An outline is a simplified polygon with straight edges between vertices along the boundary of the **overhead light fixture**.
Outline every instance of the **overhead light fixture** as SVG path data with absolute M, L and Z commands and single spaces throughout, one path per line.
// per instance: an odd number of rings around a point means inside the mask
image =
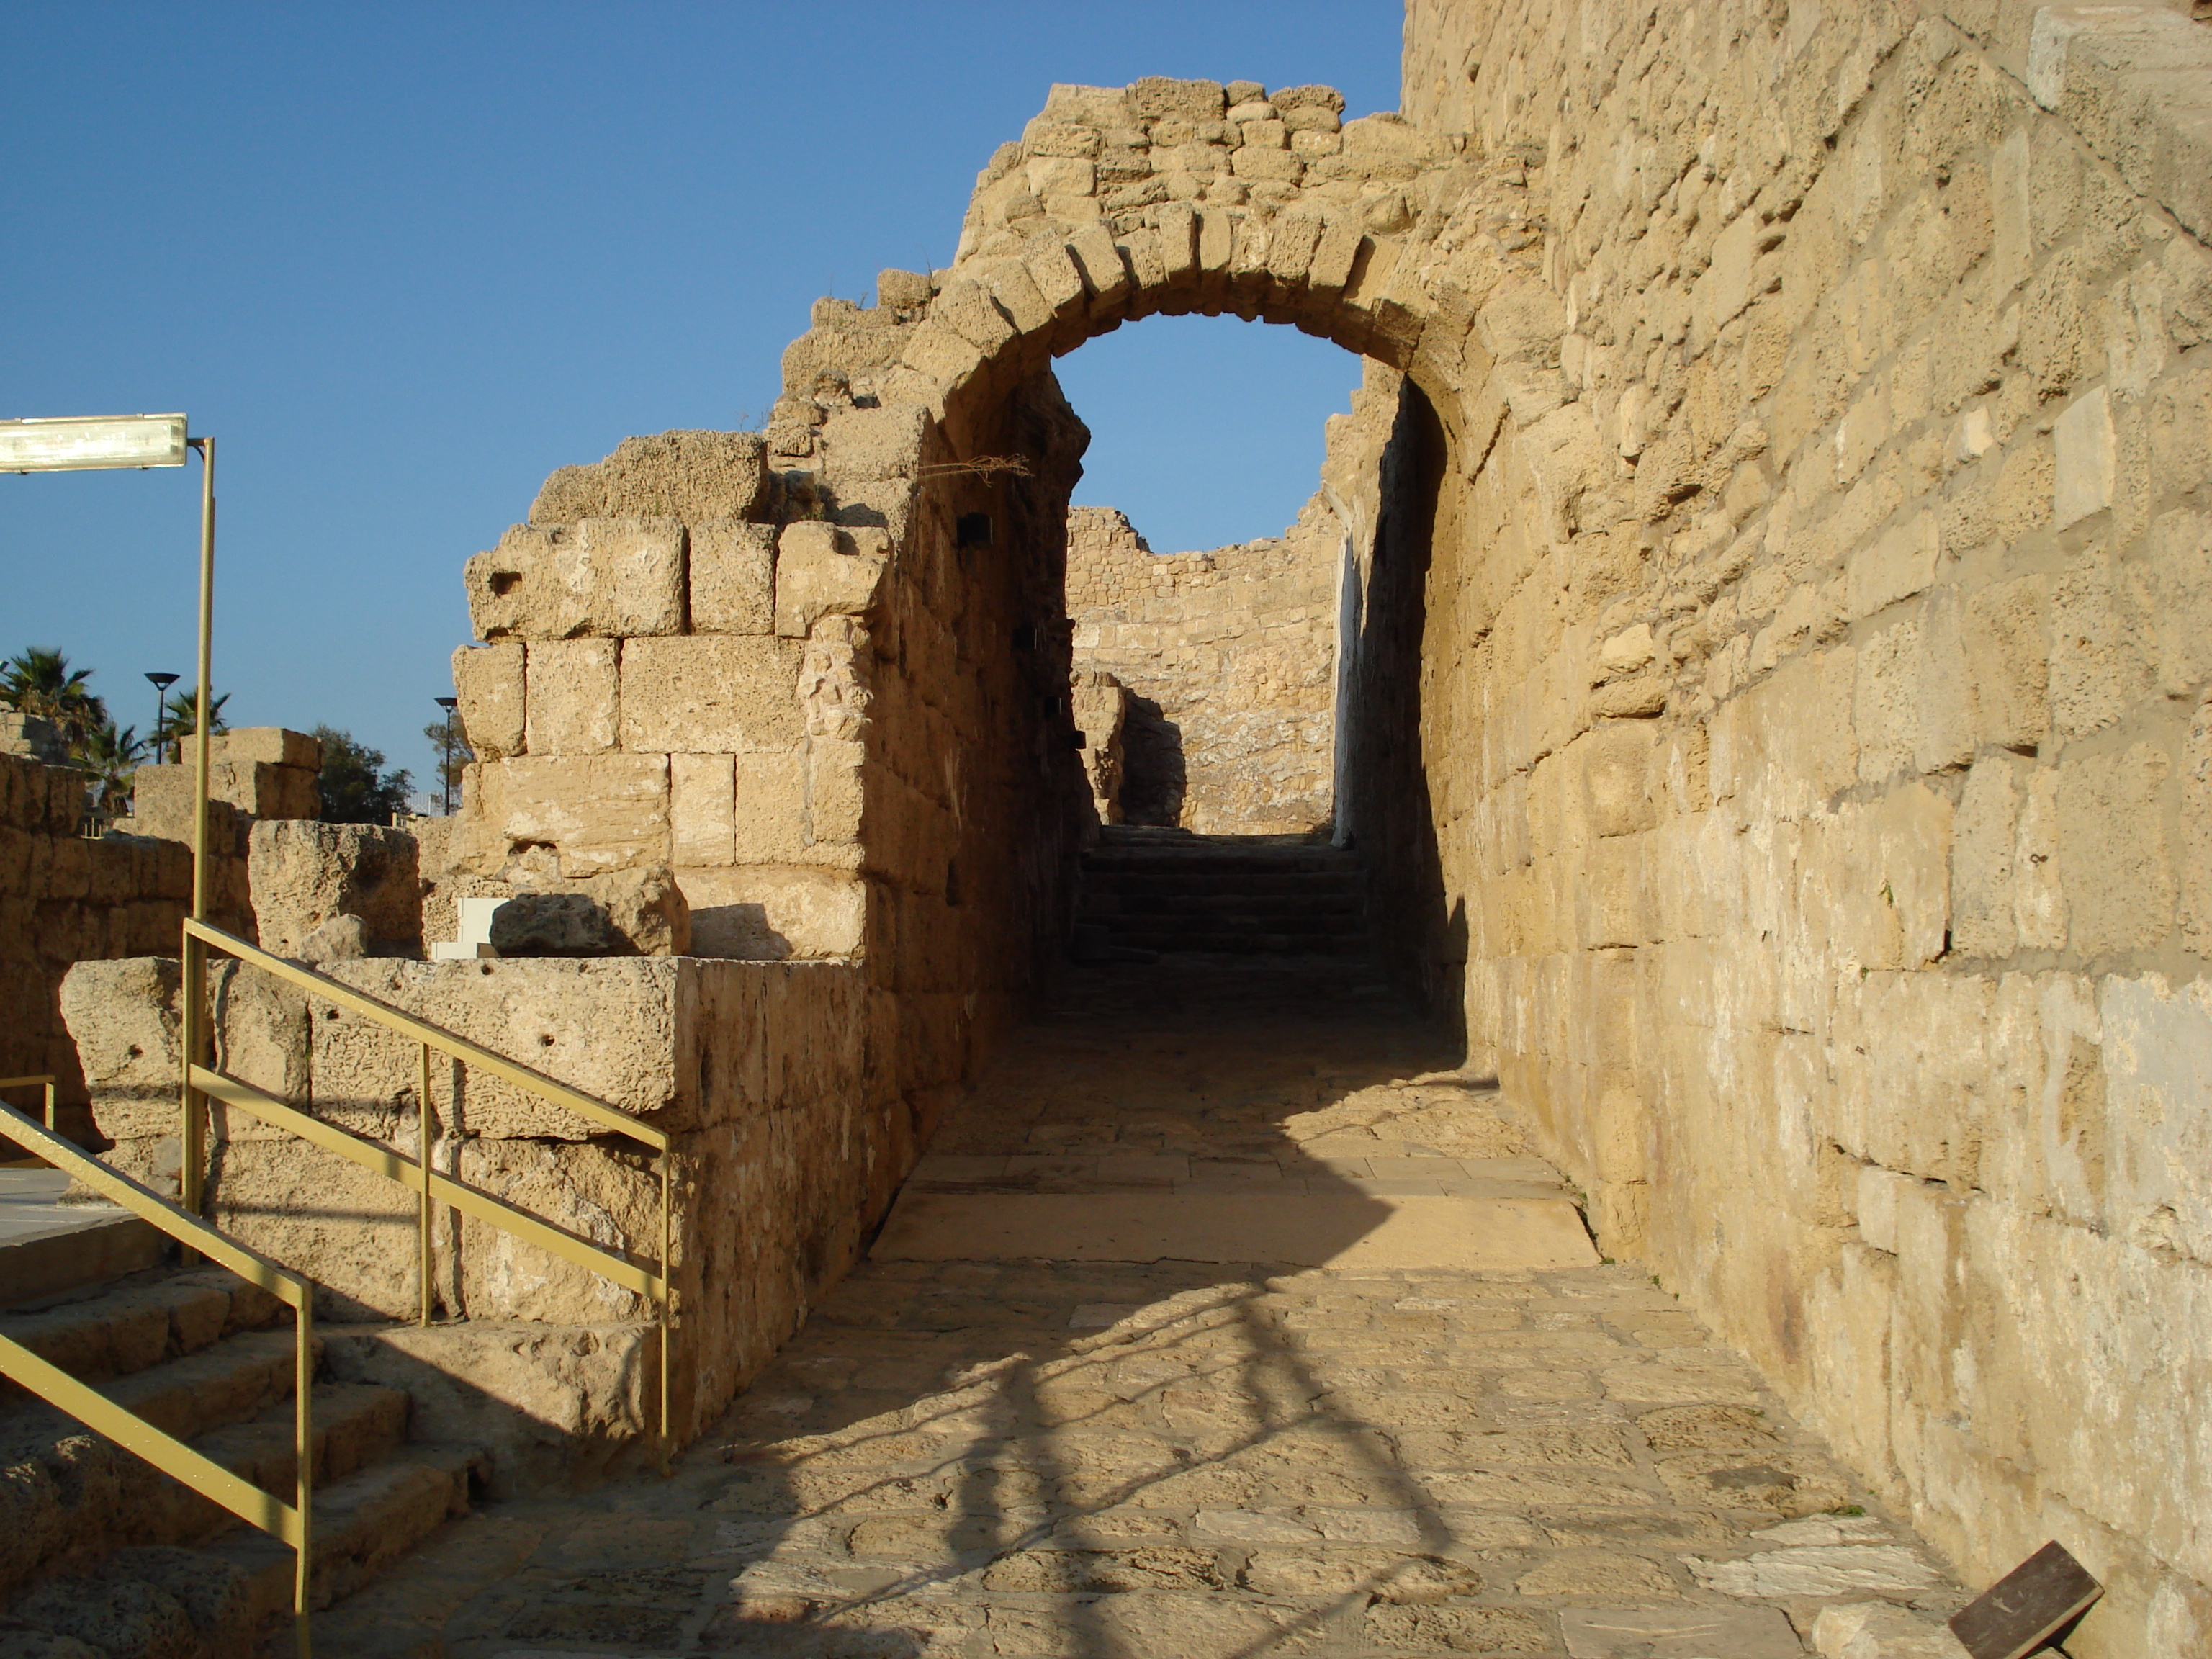
M 181 414 L 0 420 L 0 471 L 20 472 L 182 466 L 187 455 L 187 419 Z

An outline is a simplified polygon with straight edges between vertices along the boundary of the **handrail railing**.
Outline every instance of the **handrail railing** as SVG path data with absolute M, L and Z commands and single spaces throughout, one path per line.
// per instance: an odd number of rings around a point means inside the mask
M 0 1090 L 43 1085 L 45 1127 L 51 1133 L 57 1132 L 57 1079 L 53 1074 L 39 1074 L 0 1079 Z
M 440 1201 L 505 1231 L 653 1302 L 659 1329 L 658 1432 L 664 1464 L 674 1446 L 670 1419 L 672 1199 L 671 1139 L 667 1133 L 436 1025 L 390 1006 L 331 977 L 260 948 L 198 920 L 184 921 L 185 983 L 189 989 L 204 984 L 204 951 L 214 949 L 416 1042 L 421 1048 L 416 1158 L 320 1120 L 210 1066 L 204 999 L 189 993 L 185 1000 L 184 1177 L 179 1189 L 188 1210 L 200 1207 L 207 1100 L 216 1098 L 414 1191 L 418 1194 L 419 1323 L 430 1325 L 433 1294 L 431 1236 L 434 1206 Z M 431 1057 L 433 1050 L 491 1073 L 501 1080 L 647 1146 L 660 1163 L 660 1250 L 650 1273 L 629 1258 L 433 1170 L 431 1164 Z
M 298 1659 L 311 1659 L 310 1613 L 313 1449 L 312 1392 L 313 1358 L 312 1288 L 306 1279 L 179 1209 L 145 1186 L 106 1165 L 22 1113 L 0 1103 L 0 1127 L 11 1138 L 174 1238 L 288 1303 L 295 1313 L 295 1503 L 291 1504 L 234 1474 L 5 1335 L 0 1334 L 0 1372 L 295 1551 L 294 1609 Z

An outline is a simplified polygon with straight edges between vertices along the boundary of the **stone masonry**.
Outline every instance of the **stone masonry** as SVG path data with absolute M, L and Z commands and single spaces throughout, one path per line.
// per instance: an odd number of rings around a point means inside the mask
M 1590 1352 L 1643 1352 L 1639 1320 L 1674 1297 L 1847 1464 L 1869 1510 L 1910 1526 L 1974 1584 L 2057 1537 L 2111 1588 L 2069 1649 L 2090 1659 L 2211 1647 L 2212 1087 L 2212 30 L 2183 5 L 2039 7 L 2009 0 L 1631 6 L 1615 0 L 1412 0 L 1402 112 L 1351 118 L 1329 88 L 1147 78 L 1125 88 L 1064 86 L 981 172 L 949 269 L 882 274 L 874 307 L 820 301 L 763 434 L 662 434 L 551 477 L 529 516 L 467 570 L 478 645 L 455 663 L 476 766 L 436 880 L 666 872 L 703 956 L 578 964 L 356 963 L 347 968 L 562 1069 L 636 1022 L 638 1096 L 687 1127 L 690 1281 L 701 1354 L 685 1422 L 703 1424 L 844 1271 L 1066 945 L 1077 852 L 1096 825 L 1071 694 L 1067 506 L 1085 436 L 1048 366 L 1097 334 L 1160 312 L 1229 313 L 1304 328 L 1366 358 L 1380 461 L 1334 482 L 1350 571 L 1337 592 L 1336 829 L 1367 864 L 1390 971 L 1444 1020 L 1462 1079 L 1489 1077 L 1618 1266 L 1514 1304 L 1517 1336 L 1598 1298 Z M 752 1435 L 745 1524 L 777 1481 L 905 1481 L 945 1449 L 904 1417 L 849 1429 L 801 1390 L 793 1436 Z M 1529 1617 L 1455 1632 L 1329 1625 L 1318 1644 L 1603 1652 L 1556 1623 L 1536 1552 L 1572 1547 L 1637 1556 L 1682 1595 L 1712 1589 L 1682 1551 L 1562 1542 L 1547 1529 L 1495 1544 Z M 640 1239 L 635 1168 L 530 1126 L 452 1145 L 609 1238 Z M 1290 1595 L 1191 1505 L 1153 1566 L 1085 1536 L 1003 1591 L 1080 1601 L 1157 1569 Z M 947 1563 L 896 1526 L 796 1543 L 793 1567 L 866 1598 Z M 410 1109 L 404 1056 L 384 1056 L 336 1108 L 398 1135 Z M 740 1597 L 730 1649 L 823 1597 L 795 1576 Z M 628 1014 L 592 993 L 510 1019 L 483 983 L 548 996 L 561 971 L 626 983 Z M 1607 1422 L 1639 1492 L 1672 1492 L 1639 1401 Z M 1908 1547 L 1837 1534 L 1718 1537 L 1708 1565 L 1800 1549 Z M 1082 1651 L 1024 1626 L 982 1568 L 983 1644 Z M 1832 1607 L 1795 1634 L 1855 1659 L 1888 1639 Z M 1358 1344 L 1376 1340 L 1422 1292 L 1358 1289 Z M 1334 1292 L 1253 1279 L 1253 1304 L 1293 1325 Z M 531 1643 L 581 1641 L 596 1593 L 576 1589 Z M 530 1274 L 484 1280 L 485 1305 L 530 1312 Z M 1454 1435 L 1486 1435 L 1482 1400 L 1437 1407 Z M 707 1628 L 704 1578 L 639 1590 L 675 1598 Z M 702 1547 L 757 1560 L 777 1539 L 751 1532 Z M 775 1211 L 715 1210 L 720 1181 Z M 1343 1384 L 1419 1392 L 1383 1365 Z M 740 1274 L 705 1265 L 761 1240 Z
M 1125 515 L 1109 507 L 1073 507 L 1068 512 L 1066 592 L 1076 668 L 1110 673 L 1129 693 L 1116 822 L 1178 826 L 1201 834 L 1298 834 L 1328 826 L 1334 809 L 1340 585 L 1359 531 L 1355 512 L 1329 481 L 1372 476 L 1389 434 L 1395 403 L 1363 397 L 1350 414 L 1329 417 L 1323 484 L 1282 535 L 1206 551 L 1156 555 Z

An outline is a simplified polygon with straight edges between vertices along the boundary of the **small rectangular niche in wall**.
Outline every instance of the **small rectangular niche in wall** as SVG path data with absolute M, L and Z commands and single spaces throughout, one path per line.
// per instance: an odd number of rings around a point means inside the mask
M 987 513 L 976 512 L 959 515 L 956 521 L 956 545 L 959 547 L 987 547 L 992 544 L 993 527 L 990 515 Z

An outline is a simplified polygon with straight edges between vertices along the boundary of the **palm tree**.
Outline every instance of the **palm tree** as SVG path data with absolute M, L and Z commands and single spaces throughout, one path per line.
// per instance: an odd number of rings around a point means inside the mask
M 21 713 L 49 720 L 60 728 L 73 750 L 82 745 L 89 732 L 108 720 L 103 701 L 86 688 L 92 669 L 71 669 L 59 647 L 32 647 L 23 649 L 0 665 L 0 702 Z
M 104 721 L 88 734 L 75 757 L 88 773 L 91 809 L 97 816 L 112 818 L 125 812 L 131 793 L 131 776 L 144 757 L 147 745 L 139 739 L 133 726 L 118 727 L 111 721 Z
M 153 741 L 156 757 L 167 751 L 167 745 L 177 743 L 185 735 L 196 735 L 198 728 L 198 688 L 188 688 L 172 691 L 161 705 L 161 719 Z M 220 734 L 228 730 L 222 712 L 229 694 L 219 693 L 211 700 L 210 727 L 211 734 Z

